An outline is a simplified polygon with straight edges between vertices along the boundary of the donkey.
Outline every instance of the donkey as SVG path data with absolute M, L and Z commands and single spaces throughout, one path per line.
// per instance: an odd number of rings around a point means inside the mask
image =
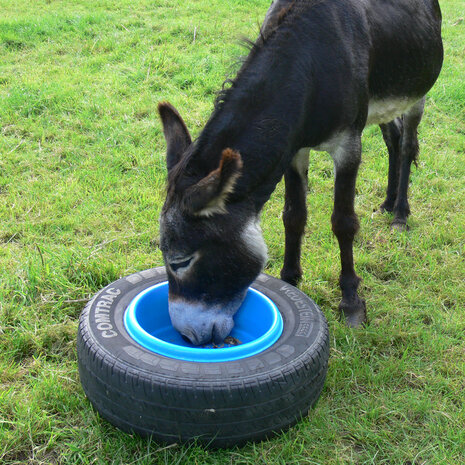
M 307 218 L 306 197 L 309 150 L 326 151 L 333 157 L 335 172 L 334 208 L 331 218 L 332 229 L 339 243 L 341 263 L 340 285 L 342 298 L 339 308 L 348 326 L 356 327 L 367 323 L 366 305 L 357 292 L 360 280 L 354 270 L 353 241 L 359 225 L 354 209 L 355 184 L 361 157 L 361 136 L 365 125 L 379 124 L 390 155 L 387 193 L 380 210 L 393 212 L 393 228 L 404 229 L 410 212 L 407 195 L 411 163 L 416 160 L 418 152 L 417 128 L 422 117 L 426 94 L 436 81 L 442 65 L 441 15 L 438 0 L 275 0 L 269 9 L 258 38 L 231 85 L 220 93 L 211 116 L 199 137 L 193 142 L 182 118 L 173 106 L 165 102 L 158 106 L 167 145 L 166 159 L 168 174 L 167 194 L 160 218 L 160 243 L 169 279 L 169 312 L 174 327 L 195 345 L 222 341 L 234 327 L 233 317 L 244 298 L 247 289 L 263 268 L 267 255 L 259 224 L 260 212 L 283 175 L 285 180 L 285 204 L 283 214 L 285 233 L 285 252 L 281 278 L 295 286 L 302 274 L 300 263 L 302 237 Z

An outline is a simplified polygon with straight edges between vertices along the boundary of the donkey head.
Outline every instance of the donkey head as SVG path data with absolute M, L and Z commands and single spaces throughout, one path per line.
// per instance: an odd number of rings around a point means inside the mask
M 243 301 L 248 287 L 260 272 L 266 260 L 266 249 L 258 223 L 257 215 L 246 200 L 227 200 L 234 191 L 237 179 L 241 176 L 243 165 L 240 154 L 229 148 L 223 148 L 217 156 L 219 162 L 213 170 L 205 169 L 205 161 L 198 154 L 187 129 L 178 112 L 169 103 L 163 103 L 158 106 L 167 146 L 168 190 L 160 218 L 160 243 L 169 279 L 169 311 L 173 326 L 196 346 L 211 342 L 221 343 L 234 326 L 233 317 Z

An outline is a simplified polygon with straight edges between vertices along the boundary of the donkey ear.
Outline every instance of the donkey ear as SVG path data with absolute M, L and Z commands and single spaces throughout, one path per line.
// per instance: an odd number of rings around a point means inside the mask
M 158 111 L 162 120 L 163 130 L 167 145 L 167 168 L 169 172 L 179 161 L 182 155 L 191 143 L 191 138 L 188 130 L 182 118 L 174 107 L 169 102 L 162 102 L 158 104 Z
M 228 195 L 233 192 L 237 179 L 240 175 L 243 164 L 239 153 L 229 148 L 223 151 L 221 160 L 218 168 L 194 185 L 188 188 L 185 192 L 183 202 L 185 208 L 194 215 L 207 217 L 216 214 L 226 213 L 225 205 Z

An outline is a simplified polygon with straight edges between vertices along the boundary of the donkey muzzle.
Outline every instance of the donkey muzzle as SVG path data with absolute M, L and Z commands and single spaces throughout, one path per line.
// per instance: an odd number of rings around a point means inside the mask
M 203 303 L 197 302 L 190 302 L 183 299 L 169 299 L 169 313 L 173 327 L 193 344 L 197 346 L 213 342 L 220 345 L 229 334 L 234 326 L 234 322 L 233 317 L 241 303 L 241 300 L 222 306 L 209 306 Z

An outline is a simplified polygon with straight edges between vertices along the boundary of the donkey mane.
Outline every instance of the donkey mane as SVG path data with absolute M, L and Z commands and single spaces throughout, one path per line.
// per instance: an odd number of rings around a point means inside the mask
M 223 82 L 221 90 L 218 91 L 214 103 L 214 110 L 220 110 L 227 100 L 230 94 L 236 86 L 237 82 L 241 75 L 243 70 L 250 65 L 253 60 L 279 31 L 280 27 L 290 15 L 290 13 L 295 11 L 296 0 L 294 0 L 280 10 L 276 19 L 273 23 L 269 24 L 265 27 L 260 28 L 258 37 L 255 41 L 246 37 L 241 37 L 239 43 L 248 53 L 240 57 L 236 62 L 240 67 L 234 78 L 228 78 Z M 318 2 L 323 0 L 314 0 Z

